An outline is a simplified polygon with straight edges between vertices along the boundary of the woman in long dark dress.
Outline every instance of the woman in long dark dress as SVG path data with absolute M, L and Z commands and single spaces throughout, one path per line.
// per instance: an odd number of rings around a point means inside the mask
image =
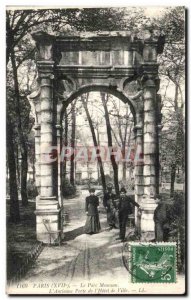
M 95 193 L 95 189 L 92 188 L 88 191 L 90 192 L 90 196 L 86 197 L 85 210 L 87 215 L 87 219 L 86 221 L 84 230 L 86 234 L 92 234 L 97 233 L 99 232 L 101 228 L 99 218 L 98 207 L 99 209 L 99 198 L 93 193 Z

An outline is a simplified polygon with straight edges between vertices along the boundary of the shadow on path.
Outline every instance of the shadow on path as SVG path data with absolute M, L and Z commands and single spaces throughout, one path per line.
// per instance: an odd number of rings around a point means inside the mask
M 84 234 L 84 226 L 82 226 L 77 228 L 76 228 L 70 231 L 64 233 L 64 240 L 63 238 L 62 242 L 65 242 L 75 239 L 76 237 L 81 235 Z

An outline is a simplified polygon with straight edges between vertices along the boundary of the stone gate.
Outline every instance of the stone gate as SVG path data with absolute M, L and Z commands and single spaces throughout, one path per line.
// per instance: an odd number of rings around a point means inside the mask
M 159 179 L 159 146 L 161 114 L 161 99 L 158 93 L 159 85 L 157 55 L 162 53 L 165 39 L 152 30 L 145 30 L 141 37 L 133 35 L 129 32 L 115 32 L 83 33 L 73 36 L 54 36 L 41 31 L 31 34 L 36 43 L 37 52 L 36 59 L 38 74 L 36 88 L 28 98 L 34 107 L 36 113 L 35 136 L 36 172 L 36 184 L 39 194 L 36 200 L 37 239 L 45 243 L 53 243 L 57 241 L 63 229 L 62 221 L 63 203 L 61 192 L 61 182 L 60 163 L 58 159 L 51 163 L 43 158 L 50 155 L 49 150 L 51 146 L 59 151 L 62 143 L 62 121 L 65 109 L 74 99 L 85 93 L 92 91 L 98 91 L 112 94 L 129 105 L 134 118 L 135 143 L 143 154 L 143 163 L 135 163 L 135 198 L 141 205 L 143 209 L 141 223 L 142 239 L 147 239 L 153 235 L 154 231 L 153 213 L 156 206 L 156 195 L 158 191 Z M 136 82 L 137 90 L 133 96 L 128 96 L 128 87 L 132 82 Z

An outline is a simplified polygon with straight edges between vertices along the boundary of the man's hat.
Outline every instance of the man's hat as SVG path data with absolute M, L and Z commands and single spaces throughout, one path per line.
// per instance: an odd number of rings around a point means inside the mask
M 126 190 L 123 186 L 120 191 L 121 194 L 121 192 L 126 193 Z
M 89 193 L 94 193 L 95 192 L 95 188 L 90 188 L 89 191 Z

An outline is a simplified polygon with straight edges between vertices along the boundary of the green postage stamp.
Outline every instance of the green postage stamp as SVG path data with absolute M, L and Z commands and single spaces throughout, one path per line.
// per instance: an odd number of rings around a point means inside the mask
M 129 268 L 131 276 L 131 283 L 176 283 L 176 243 L 139 243 L 130 243 L 129 246 L 130 257 L 129 264 Z

